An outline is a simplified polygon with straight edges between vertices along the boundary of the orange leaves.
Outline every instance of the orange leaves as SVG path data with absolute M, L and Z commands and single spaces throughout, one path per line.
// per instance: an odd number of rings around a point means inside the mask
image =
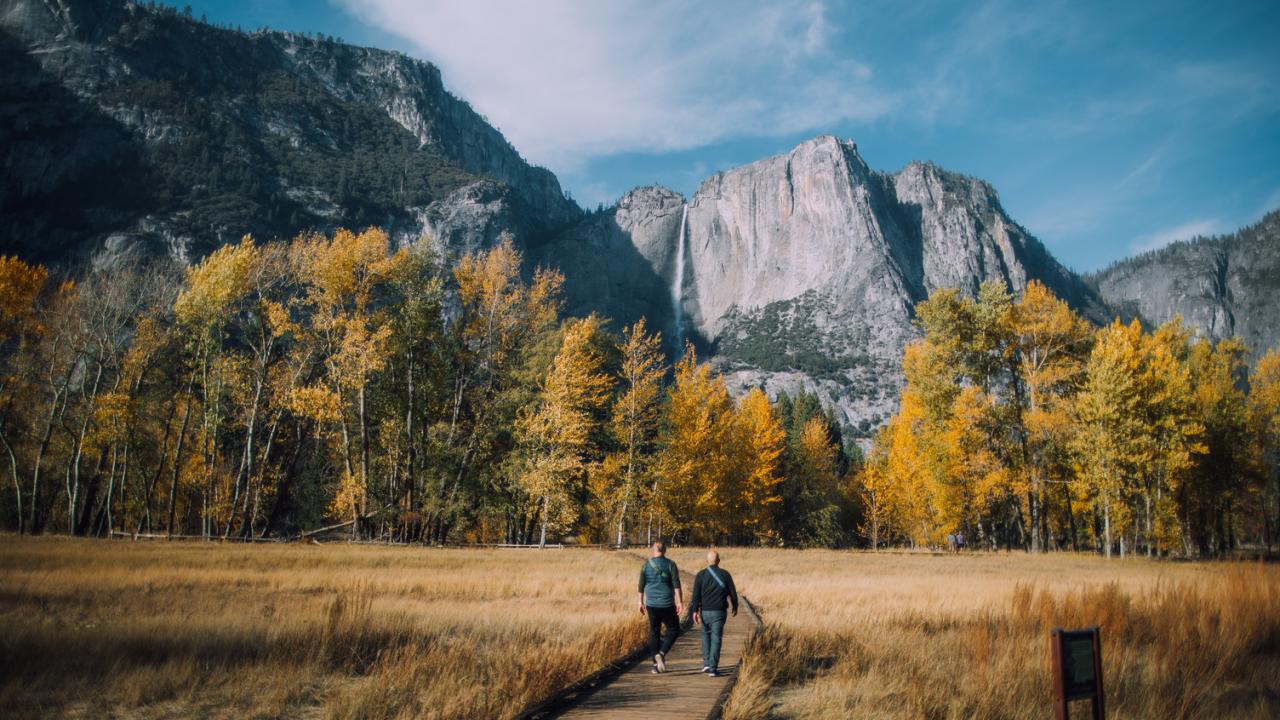
M 337 393 L 328 388 L 312 386 L 295 388 L 289 395 L 289 404 L 292 411 L 301 416 L 311 418 L 323 425 L 336 424 L 342 420 L 343 406 L 341 398 Z
M 543 527 L 556 528 L 563 527 L 575 518 L 579 509 L 575 504 L 575 490 L 581 486 L 594 464 L 590 458 L 593 448 L 592 438 L 598 426 L 598 417 L 608 400 L 613 381 L 603 370 L 604 360 L 598 348 L 602 327 L 600 319 L 594 316 L 567 322 L 560 348 L 545 379 L 536 408 L 521 418 L 519 427 L 521 440 L 528 450 L 528 457 L 520 476 L 520 484 L 528 495 L 538 500 Z
M 187 269 L 185 286 L 175 302 L 174 311 L 179 322 L 201 330 L 225 322 L 234 304 L 247 295 L 251 289 L 250 272 L 259 255 L 251 237 L 245 236 L 239 244 L 221 246 L 198 264 Z
M 358 234 L 341 228 L 330 238 L 320 235 L 303 236 L 297 239 L 291 249 L 292 261 L 300 278 L 309 285 L 312 292 L 320 296 L 318 303 L 348 306 L 353 310 L 368 307 L 372 287 L 389 276 L 398 261 L 397 257 L 389 255 L 390 242 L 385 232 L 376 228 L 370 228 Z
M 752 537 L 762 541 L 777 536 L 777 508 L 783 502 L 778 490 L 783 481 L 783 455 L 786 448 L 786 435 L 776 409 L 762 389 L 753 388 L 739 400 L 736 415 L 739 455 L 743 467 L 739 470 L 740 479 L 730 491 L 739 495 L 735 504 L 741 519 L 741 530 Z M 815 417 L 809 422 L 823 424 Z M 824 443 L 826 429 L 824 425 L 822 429 Z
M 4 342 L 14 335 L 21 333 L 33 317 L 37 297 L 47 280 L 48 274 L 44 266 L 31 266 L 16 257 L 0 256 L 0 342 Z
M 531 284 L 525 285 L 521 278 L 521 257 L 510 238 L 505 238 L 490 250 L 467 255 L 459 260 L 454 270 L 463 317 L 462 333 L 464 340 L 482 365 L 495 369 L 503 364 L 514 349 L 523 339 L 552 327 L 559 313 L 559 294 L 564 278 L 557 272 L 539 269 L 535 274 Z

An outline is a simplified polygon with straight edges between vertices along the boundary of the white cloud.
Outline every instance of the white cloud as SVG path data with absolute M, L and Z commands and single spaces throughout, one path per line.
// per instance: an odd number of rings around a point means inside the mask
M 1198 237 L 1219 234 L 1225 231 L 1223 224 L 1219 219 L 1196 219 L 1176 226 L 1142 236 L 1135 240 L 1131 247 L 1133 253 L 1140 253 L 1158 249 L 1180 240 L 1188 240 Z
M 503 2 L 499 0 L 336 0 L 361 20 L 409 41 L 442 69 L 446 85 L 488 117 L 529 160 L 571 174 L 588 158 L 628 151 L 659 152 L 693 148 L 735 137 L 779 135 L 809 131 L 841 121 L 873 119 L 886 114 L 893 104 L 892 94 L 875 88 L 871 67 L 834 49 L 832 39 L 837 30 L 822 3 L 805 0 L 752 4 L 721 1 L 686 4 L 669 0 Z

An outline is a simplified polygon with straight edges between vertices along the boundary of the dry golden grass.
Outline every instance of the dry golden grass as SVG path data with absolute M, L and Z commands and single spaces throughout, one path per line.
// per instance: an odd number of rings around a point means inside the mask
M 1050 716 L 1048 636 L 1052 627 L 1102 626 L 1108 718 L 1280 718 L 1280 567 L 1102 559 L 1068 555 L 983 554 L 949 555 L 728 549 L 723 564 L 760 609 L 767 628 L 745 659 L 742 675 L 726 713 L 730 718 L 1044 718 Z M 684 566 L 696 568 L 696 554 L 684 550 L 673 557 Z
M 633 609 L 634 555 L 599 551 L 439 550 L 340 545 L 245 546 L 87 541 L 0 536 L 0 705 L 6 717 L 168 717 L 500 718 L 589 672 L 639 641 L 644 629 Z M 728 710 L 729 717 L 1044 718 L 1049 706 L 1047 635 L 1053 626 L 1102 625 L 1110 718 L 1267 718 L 1280 716 L 1280 567 L 1101 559 L 1083 556 L 961 555 L 729 549 L 723 562 L 761 611 L 767 627 L 748 656 Z M 670 555 L 688 571 L 701 567 L 701 551 L 680 549 Z
M 0 704 L 7 717 L 193 717 L 468 718 L 505 717 L 617 656 L 643 638 L 642 625 L 630 602 L 636 564 L 633 556 L 595 551 L 441 550 L 339 545 L 242 546 L 190 543 L 109 542 L 0 536 Z

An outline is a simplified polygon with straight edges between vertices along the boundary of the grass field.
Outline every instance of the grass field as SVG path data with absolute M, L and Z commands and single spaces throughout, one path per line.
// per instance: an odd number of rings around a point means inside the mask
M 643 637 L 634 609 L 635 556 L 594 550 L 436 550 L 335 544 L 250 546 L 189 543 L 108 542 L 0 536 L 0 704 L 8 717 L 129 717 L 502 718 L 616 656 Z M 880 553 L 728 549 L 723 563 L 761 612 L 767 628 L 749 654 L 727 713 L 733 718 L 1043 718 L 1048 716 L 1047 632 L 1054 626 L 1102 625 L 1110 718 L 1268 718 L 1280 716 L 1280 569 L 1273 566 L 1117 560 L 1072 555 Z M 677 549 L 670 554 L 688 572 L 702 567 L 701 550 Z
M 724 564 L 760 609 L 767 628 L 745 661 L 744 673 L 726 714 L 733 718 L 1041 718 L 1050 717 L 1048 634 L 1053 627 L 1102 626 L 1108 718 L 1280 718 L 1280 568 L 1270 566 L 1099 559 L 1091 556 L 1006 554 L 844 553 L 822 551 L 726 550 Z M 698 555 L 684 551 L 674 557 L 692 569 Z
M 508 716 L 547 693 L 584 675 L 634 645 L 644 632 L 633 605 L 635 559 L 621 554 L 588 551 L 432 550 L 342 545 L 247 546 L 191 543 L 112 542 L 0 536 L 0 707 L 6 717 L 244 718 L 249 717 L 384 718 L 494 718 Z

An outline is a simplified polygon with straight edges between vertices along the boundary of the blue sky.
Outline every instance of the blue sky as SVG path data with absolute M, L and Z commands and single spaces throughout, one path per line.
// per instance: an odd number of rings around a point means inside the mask
M 1126 255 L 1193 235 L 1227 232 L 1280 205 L 1280 2 L 1274 0 L 1225 2 L 863 2 L 784 0 L 772 3 L 562 0 L 527 2 L 424 0 L 190 0 L 195 12 L 217 22 L 337 35 L 350 42 L 400 50 L 441 65 L 446 84 L 488 117 L 529 160 L 551 168 L 582 205 L 606 204 L 635 185 L 660 183 L 690 195 L 706 175 L 788 149 L 820 132 L 852 138 L 871 167 L 892 171 L 917 158 L 984 178 L 997 187 L 1007 211 L 1074 269 L 1092 270 Z

